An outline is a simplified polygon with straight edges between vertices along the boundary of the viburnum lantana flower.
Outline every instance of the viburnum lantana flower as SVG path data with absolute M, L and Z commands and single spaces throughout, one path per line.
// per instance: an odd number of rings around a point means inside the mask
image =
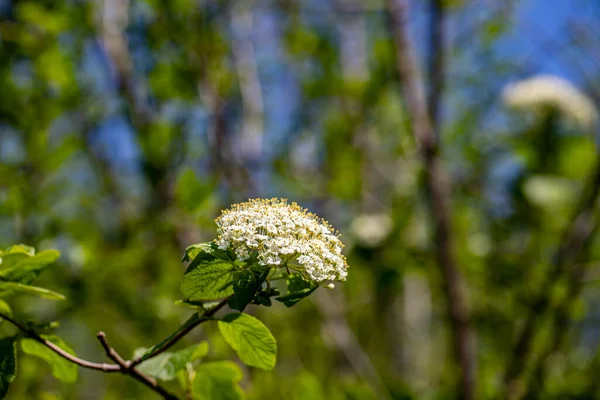
M 218 237 L 215 241 L 220 248 L 233 250 L 239 260 L 246 260 L 255 254 L 260 264 L 272 267 L 285 267 L 296 271 L 317 283 L 328 281 L 345 281 L 347 274 L 347 265 L 345 257 L 341 253 L 343 246 L 338 233 L 324 220 L 302 208 L 295 203 L 289 203 L 284 199 L 256 199 L 234 205 L 215 220 L 218 227 Z

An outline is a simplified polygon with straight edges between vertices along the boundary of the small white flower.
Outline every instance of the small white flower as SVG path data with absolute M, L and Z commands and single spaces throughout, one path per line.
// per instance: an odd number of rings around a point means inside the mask
M 287 265 L 299 269 L 313 281 L 319 283 L 331 280 L 345 281 L 347 274 L 347 265 L 345 257 L 341 253 L 343 246 L 336 231 L 325 221 L 294 203 L 289 204 L 283 199 L 256 199 L 232 206 L 229 210 L 225 210 L 215 221 L 218 227 L 218 236 L 216 243 L 220 249 L 232 249 L 239 260 L 245 260 L 255 253 L 261 264 L 273 267 L 283 267 Z
M 599 119 L 598 111 L 591 99 L 569 82 L 559 77 L 550 75 L 539 75 L 507 86 L 504 90 L 503 95 L 504 102 L 507 106 L 518 109 L 524 109 L 541 110 L 549 108 L 555 108 L 579 125 L 586 129 L 592 129 L 596 127 Z

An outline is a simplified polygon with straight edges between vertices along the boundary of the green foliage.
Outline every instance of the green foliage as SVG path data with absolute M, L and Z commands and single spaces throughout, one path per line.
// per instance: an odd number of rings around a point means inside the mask
M 259 284 L 258 284 L 254 274 L 250 269 L 246 269 L 234 272 L 233 281 L 233 285 L 234 295 L 228 303 L 233 308 L 240 311 L 244 311 L 245 307 L 252 301 L 259 288 Z
M 5 301 L 0 299 L 0 313 L 1 313 L 8 316 L 12 316 L 12 310 L 10 306 Z
M 266 326 L 256 318 L 246 314 L 239 314 L 233 313 L 225 316 L 218 322 L 219 330 L 228 344 L 234 349 L 241 360 L 247 365 L 266 370 L 270 370 L 274 368 L 276 363 L 277 349 L 276 340 Z
M 4 251 L 0 251 L 0 279 L 8 281 L 27 284 L 32 282 L 44 269 L 48 267 L 58 259 L 61 253 L 56 250 L 45 250 L 36 254 L 34 248 L 23 245 L 16 245 L 9 248 Z
M 63 295 L 47 289 L 15 282 L 10 282 L 0 281 L 0 295 L 4 295 L 12 293 L 36 295 L 37 296 L 52 300 L 64 300 L 65 298 Z
M 234 283 L 233 281 L 234 296 L 229 299 L 228 303 L 231 308 L 241 311 L 244 311 L 245 307 L 255 299 L 261 286 L 266 279 L 270 271 L 269 267 L 258 265 L 260 264 L 255 263 L 248 268 L 234 273 Z M 260 300 L 256 303 L 264 302 L 264 300 Z
M 181 262 L 192 261 L 195 263 L 200 263 L 205 261 L 226 260 L 232 261 L 236 258 L 228 252 L 219 248 L 214 242 L 209 242 L 205 243 L 200 243 L 191 245 L 186 248 Z M 192 267 L 193 263 L 188 267 Z
M 174 352 L 164 352 L 140 364 L 137 369 L 159 380 L 168 381 L 175 379 L 180 372 L 185 371 L 186 365 L 206 356 L 208 353 L 208 342 L 204 341 L 196 345 L 193 345 L 181 350 Z M 134 354 L 134 358 L 144 355 L 148 350 L 140 347 Z
M 36 340 L 28 338 L 23 338 L 21 341 L 21 348 L 25 354 L 31 355 L 42 359 L 48 363 L 51 368 L 52 375 L 63 383 L 72 383 L 77 380 L 78 372 L 77 365 L 67 360 Z M 64 350 L 73 355 L 75 355 L 75 353 L 63 340 L 56 336 L 52 335 L 42 335 L 42 338 L 50 341 Z
M 241 400 L 246 397 L 238 384 L 242 378 L 242 372 L 238 366 L 234 363 L 229 361 L 220 361 L 218 362 L 211 362 L 202 364 L 197 368 L 192 387 L 193 398 L 196 400 Z
M 7 394 L 10 383 L 15 379 L 17 371 L 17 359 L 16 346 L 17 336 L 7 337 L 0 339 L 0 398 L 4 398 Z
M 29 285 L 41 272 L 57 260 L 60 254 L 57 250 L 46 250 L 36 253 L 35 248 L 21 244 L 12 246 L 3 251 L 0 251 L 0 296 L 6 295 L 14 293 L 35 295 L 41 297 L 53 300 L 64 300 L 65 296 L 47 289 Z
M 185 300 L 192 301 L 201 301 L 222 299 L 233 294 L 233 285 L 234 273 L 236 269 L 233 263 L 229 261 L 216 260 L 196 263 L 192 262 L 185 274 L 181 286 L 181 291 Z
M 233 287 L 234 273 L 237 269 L 234 263 L 224 251 L 218 249 L 214 243 L 206 243 L 188 247 L 183 258 L 184 261 L 193 258 L 184 275 L 181 285 L 181 291 L 185 301 L 203 301 L 216 300 L 228 297 L 234 293 Z
M 297 274 L 292 274 L 287 280 L 287 293 L 282 296 L 276 297 L 275 300 L 280 301 L 288 307 L 292 307 L 298 302 L 309 295 L 319 287 L 312 282 L 304 279 L 301 275 Z

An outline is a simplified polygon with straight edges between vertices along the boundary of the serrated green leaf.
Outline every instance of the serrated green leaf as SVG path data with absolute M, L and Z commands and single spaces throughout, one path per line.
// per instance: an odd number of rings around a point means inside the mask
M 56 261 L 60 257 L 60 252 L 56 250 L 45 250 L 36 254 L 32 254 L 21 252 L 14 252 L 10 254 L 2 256 L 2 263 L 0 266 L 0 277 L 2 280 L 27 284 L 31 283 L 42 271 Z
M 288 290 L 287 294 L 282 296 L 276 297 L 275 300 L 279 301 L 288 307 L 291 307 L 301 300 L 309 295 L 319 287 L 312 282 L 305 280 L 301 275 L 295 274 L 290 276 L 287 280 Z
M 231 262 L 219 260 L 209 261 L 204 260 L 197 262 L 197 257 L 189 266 L 183 278 L 181 286 L 181 291 L 185 301 L 195 301 L 218 300 L 229 296 L 233 294 L 233 272 L 237 269 Z
M 7 337 L 0 339 L 0 398 L 4 398 L 7 394 L 10 383 L 15 379 L 17 371 L 16 336 L 11 337 Z
M 168 352 L 162 353 L 140 364 L 137 368 L 141 371 L 159 380 L 168 381 L 175 379 L 180 371 L 184 370 L 187 363 L 190 363 L 200 358 L 205 357 L 208 353 L 208 342 L 204 341 L 196 345 L 191 346 L 176 352 Z M 143 354 L 148 350 L 142 348 L 135 351 L 134 358 Z
M 219 329 L 226 342 L 233 348 L 239 357 L 245 364 L 265 370 L 269 370 L 273 369 L 276 363 L 277 345 L 275 339 L 267 327 L 258 319 L 247 314 L 233 313 L 227 315 L 218 322 Z
M 43 359 L 50 365 L 52 374 L 57 379 L 65 383 L 72 383 L 76 381 L 78 373 L 77 365 L 63 358 L 42 344 L 32 339 L 26 338 L 21 340 L 21 348 L 25 354 L 31 355 Z M 63 340 L 56 336 L 52 335 L 42 335 L 43 338 L 50 341 L 69 353 L 75 355 L 75 353 Z
M 242 378 L 242 372 L 238 366 L 234 363 L 229 361 L 202 363 L 196 370 L 195 378 L 192 384 L 192 394 L 194 400 L 241 400 L 245 399 L 245 395 L 238 383 Z
M 233 288 L 235 295 L 228 304 L 233 308 L 242 312 L 248 304 L 252 301 L 259 287 L 254 274 L 249 268 L 244 270 L 234 272 L 233 279 Z
M 182 331 L 204 318 L 197 313 L 194 313 L 190 318 L 174 332 L 166 338 L 154 346 L 144 352 L 141 356 L 141 360 L 145 360 L 149 355 L 163 348 L 172 338 L 176 336 Z
M 19 283 L 15 282 L 10 282 L 0 281 L 0 296 L 12 293 L 20 293 L 34 295 L 53 300 L 64 300 L 66 297 L 61 294 L 57 293 L 48 289 L 43 288 Z

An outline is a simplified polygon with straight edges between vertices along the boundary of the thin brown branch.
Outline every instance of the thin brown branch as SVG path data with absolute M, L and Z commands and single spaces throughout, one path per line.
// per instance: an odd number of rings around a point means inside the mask
M 196 327 L 202 323 L 210 319 L 213 315 L 227 304 L 227 299 L 223 299 L 219 304 L 207 311 L 195 322 L 187 326 L 183 329 L 179 331 L 170 338 L 164 345 L 157 349 L 149 355 L 143 358 L 139 357 L 132 360 L 129 367 L 133 368 L 141 363 L 162 353 L 170 348 L 174 345 Z
M 117 351 L 108 344 L 105 333 L 100 331 L 97 336 L 108 357 L 119 365 L 121 373 L 128 375 L 140 382 L 152 390 L 161 395 L 164 399 L 173 400 L 179 399 L 174 395 L 168 392 L 168 391 L 158 384 L 157 380 L 141 372 L 132 366 L 130 361 L 127 361 L 120 356 Z
M 69 353 L 55 344 L 39 335 L 37 332 L 18 322 L 9 316 L 2 313 L 0 313 L 0 318 L 9 322 L 21 331 L 28 337 L 36 341 L 45 346 L 60 356 L 67 360 L 84 368 L 102 371 L 105 372 L 120 372 L 120 365 L 101 363 L 97 363 L 81 359 Z
M 404 0 L 399 1 L 387 0 L 388 19 L 396 50 L 396 65 L 402 83 L 403 93 L 415 138 L 425 166 L 425 180 L 428 193 L 429 206 L 431 210 L 435 231 L 436 258 L 443 277 L 444 292 L 448 305 L 454 356 L 460 372 L 460 383 L 456 393 L 457 398 L 472 400 L 475 395 L 475 371 L 472 347 L 474 343 L 473 335 L 469 321 L 464 295 L 461 288 L 461 278 L 454 252 L 453 234 L 450 205 L 451 187 L 439 156 L 439 147 L 436 134 L 429 115 L 423 82 L 417 63 L 413 44 L 408 34 L 408 2 Z

